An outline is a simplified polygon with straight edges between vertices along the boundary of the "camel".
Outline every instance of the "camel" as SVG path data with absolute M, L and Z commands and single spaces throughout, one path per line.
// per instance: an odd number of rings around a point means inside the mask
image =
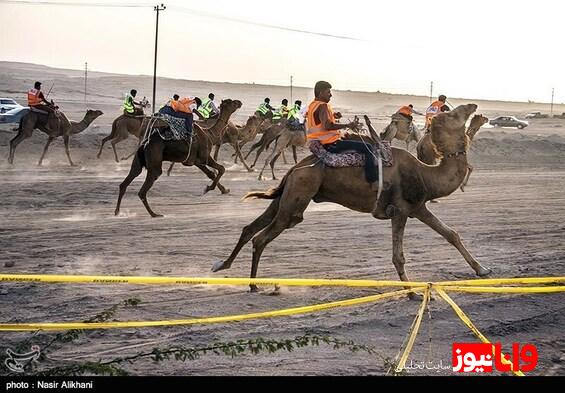
M 438 155 L 434 147 L 430 133 L 426 133 L 420 140 L 417 145 L 417 156 L 420 161 L 430 165 L 435 165 Z M 472 142 L 475 136 L 482 126 L 488 122 L 488 118 L 481 115 L 475 115 L 471 120 L 468 128 L 466 132 L 470 142 Z M 468 171 L 466 176 L 460 187 L 461 191 L 464 192 L 464 187 L 466 186 L 473 169 L 472 165 L 468 164 Z
M 264 165 L 259 174 L 258 179 L 262 181 L 262 175 L 268 163 L 270 163 L 272 174 L 272 180 L 277 180 L 274 172 L 274 165 L 280 155 L 287 147 L 292 146 L 294 161 L 297 162 L 297 156 L 296 147 L 302 147 L 307 143 L 306 132 L 302 130 L 295 131 L 284 127 L 276 138 L 275 145 L 272 152 L 265 161 Z
M 411 141 L 418 143 L 422 135 L 422 133 L 416 125 L 403 116 L 399 114 L 394 114 L 390 123 L 385 129 L 381 135 L 382 138 L 385 133 L 389 135 L 389 140 L 396 139 L 406 142 L 406 150 L 409 151 L 409 146 Z M 414 125 L 411 128 L 411 122 Z
M 69 146 L 70 136 L 84 131 L 95 119 L 104 113 L 99 110 L 87 110 L 83 119 L 79 122 L 71 121 L 62 113 L 60 113 L 59 126 L 55 131 L 47 127 L 47 115 L 41 114 L 31 111 L 24 115 L 20 121 L 17 134 L 10 142 L 9 163 L 13 165 L 16 147 L 24 140 L 31 137 L 34 129 L 38 129 L 48 135 L 48 139 L 44 148 L 40 159 L 37 165 L 41 166 L 44 158 L 48 150 L 49 146 L 56 137 L 63 136 L 66 155 L 71 166 L 75 166 L 71 158 Z
M 257 162 L 259 157 L 264 150 L 268 149 L 272 142 L 276 140 L 276 139 L 285 128 L 285 124 L 277 123 L 279 124 L 274 124 L 269 120 L 267 120 L 261 125 L 260 130 L 262 131 L 262 135 L 259 141 L 253 144 L 251 148 L 244 158 L 247 159 L 252 152 L 257 149 L 256 156 L 253 163 L 249 168 L 254 168 Z M 283 159 L 285 164 L 287 164 L 286 158 L 283 150 Z M 297 163 L 295 160 L 295 164 Z
M 371 213 L 379 219 L 392 219 L 393 254 L 392 261 L 402 282 L 409 280 L 404 267 L 403 243 L 404 231 L 408 217 L 416 218 L 441 235 L 456 248 L 478 276 L 485 276 L 491 273 L 490 269 L 482 266 L 471 254 L 463 244 L 458 233 L 446 225 L 427 208 L 426 201 L 449 195 L 457 189 L 465 177 L 468 165 L 467 160 L 468 137 L 465 132 L 465 122 L 478 107 L 474 103 L 457 107 L 453 111 L 440 114 L 433 118 L 431 129 L 432 139 L 442 157 L 439 165 L 431 166 L 420 162 L 415 156 L 403 149 L 393 148 L 393 166 L 384 168 L 383 179 L 386 185 L 374 211 L 377 195 L 365 178 L 361 167 L 332 168 L 323 166 L 318 158 L 312 155 L 307 157 L 288 171 L 278 186 L 265 192 L 250 192 L 245 195 L 244 199 L 256 198 L 273 200 L 267 210 L 243 229 L 238 242 L 227 259 L 213 264 L 212 268 L 214 272 L 230 268 L 242 247 L 252 239 L 253 249 L 251 278 L 256 278 L 260 258 L 266 246 L 285 230 L 293 227 L 303 221 L 303 213 L 311 201 L 320 202 L 333 202 L 362 213 Z M 257 285 L 250 285 L 251 292 L 257 291 Z
M 221 144 L 228 143 L 235 149 L 235 163 L 237 163 L 237 159 L 239 158 L 246 169 L 250 172 L 252 172 L 252 170 L 247 164 L 241 152 L 241 148 L 248 142 L 254 140 L 264 120 L 259 117 L 253 115 L 249 117 L 245 126 L 236 126 L 233 122 L 229 122 L 223 136 L 221 143 L 215 146 L 214 159 L 217 160 L 217 159 Z
M 192 141 L 177 140 L 169 141 L 163 140 L 157 131 L 148 135 L 146 144 L 139 147 L 133 160 L 129 173 L 119 188 L 119 195 L 114 215 L 118 215 L 122 199 L 130 183 L 141 174 L 143 167 L 147 168 L 147 173 L 145 181 L 138 194 L 148 213 L 153 217 L 163 217 L 155 212 L 149 206 L 146 195 L 149 190 L 161 174 L 163 161 L 180 162 L 186 166 L 197 166 L 213 183 L 205 188 L 204 194 L 218 187 L 223 195 L 230 192 L 218 182 L 225 171 L 224 167 L 216 162 L 210 155 L 213 146 L 219 142 L 231 115 L 242 106 L 242 101 L 227 99 L 220 104 L 221 114 L 214 126 L 206 130 L 202 129 L 198 124 L 194 124 Z M 155 126 L 166 126 L 166 124 L 160 119 Z M 208 167 L 218 170 L 216 174 Z
M 118 157 L 115 145 L 120 142 L 127 139 L 130 133 L 138 139 L 138 147 L 143 138 L 146 127 L 147 128 L 150 117 L 142 115 L 138 116 L 131 116 L 121 115 L 113 121 L 112 126 L 111 133 L 107 136 L 103 138 L 100 147 L 97 157 L 99 159 L 102 153 L 103 147 L 106 142 L 111 141 L 111 145 L 113 150 L 116 162 L 120 161 Z M 137 150 L 137 146 L 133 153 L 128 156 L 121 158 L 125 160 L 132 156 Z

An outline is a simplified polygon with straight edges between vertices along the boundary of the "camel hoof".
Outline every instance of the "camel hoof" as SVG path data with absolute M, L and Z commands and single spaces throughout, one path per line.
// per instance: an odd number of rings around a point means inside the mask
M 493 272 L 492 271 L 490 268 L 486 268 L 481 266 L 481 267 L 477 273 L 478 276 L 480 277 L 484 277 L 489 275 Z
M 460 186 L 460 190 L 463 192 L 465 192 L 464 187 L 465 186 Z
M 273 176 L 272 179 L 273 180 L 279 180 L 277 178 Z
M 119 209 L 116 209 L 114 214 L 116 215 L 114 216 L 118 216 L 119 214 Z
M 275 285 L 275 288 L 271 291 L 265 294 L 268 296 L 279 296 L 281 295 L 280 288 L 278 285 Z
M 250 291 L 248 292 L 253 293 L 257 293 L 261 291 L 261 289 L 257 287 L 257 286 L 253 284 L 254 285 L 250 285 Z
M 215 263 L 214 263 L 211 270 L 213 272 L 217 272 L 221 270 L 228 269 L 230 268 L 230 265 L 227 264 L 226 261 L 219 261 Z
M 204 195 L 208 193 L 208 192 L 212 190 L 213 189 L 209 186 L 207 186 L 204 188 L 203 195 Z
M 150 215 L 153 217 L 151 218 L 161 218 L 165 216 L 161 214 L 154 213 Z
M 230 189 L 226 189 L 220 192 L 223 194 L 229 194 L 230 193 Z

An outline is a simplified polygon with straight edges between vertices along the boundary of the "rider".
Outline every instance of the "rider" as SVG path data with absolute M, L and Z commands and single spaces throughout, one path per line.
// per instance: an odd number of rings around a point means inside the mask
M 48 113 L 48 118 L 47 123 L 49 128 L 52 130 L 56 129 L 58 125 L 58 120 L 56 114 L 56 110 L 57 108 L 51 100 L 51 102 L 47 101 L 41 90 L 41 82 L 37 81 L 34 84 L 34 88 L 30 89 L 27 94 L 28 103 L 28 107 L 43 111 Z
M 143 112 L 142 108 L 143 104 L 142 102 L 138 102 L 134 100 L 137 94 L 137 90 L 133 89 L 128 93 L 127 92 L 123 102 L 122 108 L 123 106 L 124 115 L 132 116 L 139 113 L 139 111 Z
M 376 187 L 375 183 L 378 179 L 374 159 L 374 153 L 367 145 L 360 141 L 347 140 L 343 140 L 339 130 L 356 126 L 358 124 L 354 122 L 346 124 L 337 124 L 334 113 L 329 103 L 332 96 L 331 91 L 332 85 L 325 81 L 318 81 L 315 86 L 315 99 L 310 103 L 307 113 L 307 137 L 308 141 L 319 141 L 328 152 L 333 153 L 337 153 L 348 150 L 354 150 L 365 155 L 365 178 L 371 184 L 373 188 Z
M 212 93 L 210 93 L 207 98 L 202 101 L 202 103 L 198 109 L 198 113 L 200 114 L 203 119 L 216 119 L 219 115 L 219 111 L 214 102 L 215 95 Z
M 431 121 L 434 116 L 442 112 L 449 111 L 449 106 L 446 105 L 447 97 L 444 95 L 440 95 L 436 101 L 435 101 L 427 108 L 425 113 L 426 119 L 425 125 L 426 131 L 430 130 Z
M 284 98 L 281 102 L 281 104 L 277 110 L 273 113 L 273 118 L 271 119 L 275 122 L 277 122 L 284 118 L 287 118 L 289 110 L 288 105 L 288 100 Z
M 402 106 L 395 114 L 396 115 L 400 115 L 409 120 L 410 124 L 410 131 L 413 131 L 415 127 L 413 123 L 413 114 L 423 115 L 423 114 L 413 109 L 413 106 L 414 105 L 410 104 L 406 106 Z
M 268 114 L 271 110 L 271 112 L 275 111 L 275 107 L 274 109 L 270 104 L 270 98 L 266 97 L 268 98 L 265 98 L 263 103 L 256 109 L 255 115 L 263 119 L 267 117 Z
M 289 110 L 288 115 L 288 121 L 287 123 L 290 129 L 295 130 L 303 129 L 302 124 L 300 121 L 300 114 L 302 101 L 298 100 L 294 102 L 294 106 Z
M 180 99 L 170 101 L 169 103 L 159 110 L 159 113 L 168 114 L 168 115 L 185 119 L 185 127 L 188 132 L 192 134 L 193 122 L 193 117 L 195 113 L 200 119 L 200 114 L 197 110 L 203 102 L 197 97 L 191 97 L 184 97 Z

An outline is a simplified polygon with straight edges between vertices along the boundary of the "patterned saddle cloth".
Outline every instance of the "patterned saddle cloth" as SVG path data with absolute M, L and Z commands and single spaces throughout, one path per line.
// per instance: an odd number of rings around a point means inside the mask
M 326 150 L 320 142 L 315 140 L 309 142 L 310 151 L 326 165 L 330 167 L 362 167 L 365 163 L 365 155 L 355 151 L 349 151 L 338 153 L 331 153 Z M 393 166 L 393 161 L 392 150 L 390 142 L 386 141 L 382 141 L 380 146 L 370 145 L 375 155 L 380 154 L 382 160 L 383 166 Z M 377 165 L 377 161 L 375 161 L 375 165 Z
M 168 127 L 161 127 L 155 128 L 155 130 L 163 140 L 167 141 L 176 140 L 180 140 L 187 141 L 191 140 L 192 136 L 192 130 L 188 130 L 185 126 L 185 119 L 173 116 L 166 114 L 161 114 L 161 119 L 165 121 L 168 125 Z

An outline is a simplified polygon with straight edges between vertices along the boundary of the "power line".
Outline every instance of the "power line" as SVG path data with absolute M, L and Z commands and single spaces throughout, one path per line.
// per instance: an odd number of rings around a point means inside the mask
M 203 17 L 223 20 L 233 22 L 250 25 L 267 28 L 285 31 L 320 36 L 330 38 L 334 38 L 355 41 L 363 41 L 370 42 L 367 40 L 353 37 L 323 33 L 300 29 L 291 28 L 282 26 L 251 21 L 243 19 L 214 14 L 190 8 L 178 6 L 170 6 L 171 9 L 181 12 Z
M 53 1 L 49 0 L 47 1 L 25 0 L 0 0 L 0 3 L 24 5 L 48 5 L 63 6 L 86 7 L 98 7 L 121 8 L 147 8 L 154 6 L 150 4 L 122 4 L 118 3 L 98 2 L 89 3 L 73 1 L 69 2 L 61 1 Z
M 284 31 L 319 36 L 329 38 L 333 38 L 352 41 L 358 41 L 371 42 L 369 40 L 353 37 L 312 31 L 301 29 L 291 28 L 283 26 L 258 22 L 211 13 L 181 6 L 170 6 L 170 10 L 175 10 L 182 13 L 187 13 L 196 16 L 221 20 L 243 24 L 260 27 Z M 0 0 L 0 3 L 27 5 L 42 5 L 63 6 L 86 7 L 132 8 L 144 8 L 155 7 L 151 4 L 126 4 L 111 2 L 95 2 L 89 3 L 74 1 L 64 2 L 66 1 L 47 0 L 43 1 L 37 0 Z

